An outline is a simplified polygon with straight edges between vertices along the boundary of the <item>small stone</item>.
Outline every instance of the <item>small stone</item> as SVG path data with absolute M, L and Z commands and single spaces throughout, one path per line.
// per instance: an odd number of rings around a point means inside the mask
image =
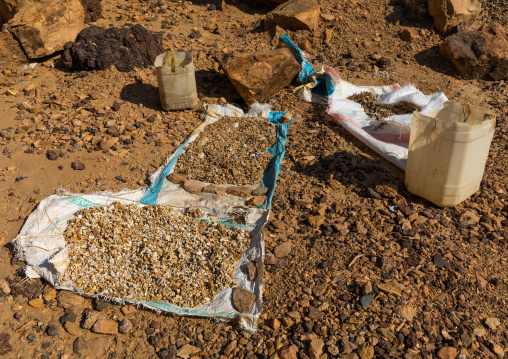
M 75 170 L 81 170 L 85 169 L 85 165 L 81 161 L 77 160 L 71 163 L 71 167 Z
M 243 313 L 248 312 L 256 301 L 256 295 L 250 291 L 237 287 L 233 291 L 232 299 L 233 301 L 233 305 L 238 312 Z
M 86 300 L 82 297 L 69 291 L 68 291 L 63 290 L 59 292 L 57 296 L 57 300 L 58 306 L 65 309 L 69 308 L 80 307 L 84 305 L 85 301 Z
M 131 331 L 132 333 L 133 327 L 134 327 L 132 322 L 128 319 L 125 319 L 125 318 L 119 323 L 119 327 L 118 329 L 120 333 L 125 334 L 129 334 Z
M 373 295 L 372 293 L 361 297 L 360 300 L 360 304 L 361 304 L 363 308 L 365 308 L 373 303 Z
M 257 264 L 254 262 L 248 262 L 246 265 L 246 270 L 249 281 L 253 281 L 257 276 L 258 268 L 257 269 Z
M 263 206 L 265 202 L 266 198 L 265 196 L 254 196 L 247 201 L 247 205 L 250 207 L 256 207 Z
M 11 292 L 10 286 L 9 286 L 8 282 L 4 279 L 0 279 L 0 288 L 1 292 L 5 295 L 9 295 Z
M 187 181 L 187 177 L 183 174 L 179 173 L 173 173 L 175 172 L 171 173 L 165 178 L 169 181 L 175 184 L 182 185 Z
M 195 354 L 196 354 L 202 351 L 201 349 L 196 347 L 189 344 L 186 344 L 183 346 L 177 351 L 176 356 L 179 358 L 185 359 L 189 358 Z
M 297 346 L 293 344 L 294 345 L 283 347 L 285 348 L 281 348 L 278 353 L 278 357 L 281 359 L 298 359 L 298 358 L 297 354 L 299 350 Z
M 492 350 L 498 357 L 500 359 L 504 358 L 505 354 L 503 347 L 495 343 L 491 342 L 491 348 Z
M 220 186 L 212 185 L 211 185 L 204 187 L 202 190 L 202 192 L 206 193 L 210 193 L 215 194 L 221 196 L 225 196 L 227 193 L 225 188 Z
M 437 354 L 440 359 L 456 359 L 458 352 L 456 348 L 452 347 L 442 347 Z
M 252 195 L 255 196 L 263 196 L 268 192 L 268 188 L 266 187 L 258 187 L 252 191 Z
M 331 355 L 335 357 L 336 356 L 340 353 L 340 352 L 339 348 L 335 345 L 333 344 L 331 344 L 327 346 L 327 352 Z
M 484 337 L 487 333 L 486 329 L 482 327 L 478 327 L 473 330 L 473 334 L 478 337 Z
M 489 317 L 485 319 L 485 323 L 491 330 L 495 331 L 500 324 L 501 324 L 499 319 L 495 317 Z
M 478 285 L 482 290 L 486 288 L 488 284 L 487 280 L 481 276 L 481 275 L 477 273 L 476 276 Z
M 226 188 L 226 192 L 231 195 L 242 197 L 246 197 L 244 198 L 250 197 L 252 192 L 250 188 L 243 186 L 232 186 Z
M 402 40 L 410 42 L 418 39 L 421 37 L 417 29 L 413 28 L 408 28 L 410 29 L 405 29 L 401 31 L 400 36 Z
M 367 345 L 363 345 L 359 347 L 358 351 L 358 355 L 360 359 L 370 359 L 374 358 L 374 352 L 375 354 L 374 348 L 373 346 Z
M 196 181 L 191 180 L 187 180 L 183 185 L 183 188 L 187 191 L 192 193 L 201 192 L 204 186 L 200 183 Z
M 325 217 L 320 215 L 316 215 L 314 216 L 310 216 L 308 219 L 310 225 L 315 228 L 318 228 L 325 223 Z
M 236 349 L 238 342 L 237 344 L 237 340 L 231 340 L 226 346 L 223 351 L 224 353 L 224 355 L 228 356 Z
M 50 323 L 46 329 L 46 333 L 50 336 L 58 336 L 59 332 L 58 331 L 58 326 L 56 324 L 52 323 L 51 324 Z
M 272 27 L 276 25 L 293 30 L 307 30 L 312 31 L 317 27 L 320 14 L 320 7 L 314 0 L 289 0 L 266 15 L 265 26 Z
M 369 281 L 362 286 L 362 294 L 365 295 L 371 294 L 373 289 L 372 285 L 373 284 Z
M 324 313 L 318 309 L 314 307 L 310 306 L 308 310 L 308 314 L 307 315 L 309 319 L 313 320 L 317 320 L 323 317 L 324 315 Z
M 400 297 L 402 294 L 403 285 L 393 280 L 382 283 L 377 284 L 378 289 L 383 292 L 387 294 L 391 294 Z
M 44 301 L 48 302 L 56 298 L 57 294 L 57 292 L 55 288 L 50 285 L 47 285 L 44 289 L 42 296 L 44 300 Z
M 74 336 L 78 336 L 80 334 L 81 330 L 78 325 L 78 324 L 73 322 L 67 321 L 69 322 L 65 322 L 63 326 L 66 331 L 70 334 Z
M 177 351 L 175 347 L 169 347 L 171 348 L 161 350 L 161 351 L 157 353 L 159 358 L 160 359 L 175 359 Z
M 57 155 L 56 151 L 52 150 L 49 150 L 46 152 L 46 156 L 49 160 L 54 161 L 58 159 L 58 153 Z
M 43 305 L 43 300 L 41 298 L 37 298 L 32 300 L 31 300 L 27 303 L 31 306 L 35 308 L 41 308 Z
M 97 321 L 98 320 L 100 315 L 96 312 L 89 308 L 84 311 L 84 319 L 82 325 L 83 329 L 91 329 Z
M 109 302 L 96 298 L 94 298 L 93 302 L 94 308 L 95 310 L 100 311 L 104 310 L 105 309 L 109 306 Z
M 321 12 L 320 17 L 323 22 L 330 23 L 334 21 L 335 20 L 335 16 L 332 14 L 328 14 L 322 13 Z
M 82 351 L 88 349 L 88 346 L 86 342 L 83 338 L 79 337 L 75 339 L 75 340 L 73 343 L 73 352 L 76 354 L 81 354 Z
M 121 309 L 122 314 L 126 315 L 126 316 L 131 314 L 137 312 L 137 310 L 135 306 L 131 305 L 125 305 L 127 306 L 123 306 Z
M 322 283 L 324 284 L 317 285 L 312 288 L 312 292 L 315 297 L 318 297 L 322 295 L 326 292 L 327 288 L 327 284 L 326 283 Z
M 460 251 L 453 251 L 452 253 L 454 257 L 461 261 L 463 261 L 465 257 L 464 258 L 464 253 Z
M 310 343 L 308 352 L 311 359 L 319 359 L 323 353 L 324 345 L 324 341 L 321 339 L 312 339 Z
M 407 320 L 407 321 L 411 322 L 416 315 L 417 313 L 417 308 L 410 305 L 399 305 L 395 310 L 396 313 Z
M 283 243 L 274 248 L 274 254 L 276 258 L 282 258 L 286 256 L 291 252 L 292 247 L 292 243 L 291 241 L 287 241 Z
M 77 317 L 76 313 L 75 313 L 71 311 L 66 313 L 61 317 L 60 318 L 60 322 L 62 325 L 66 323 L 67 322 L 75 322 L 77 321 Z
M 92 330 L 96 333 L 103 334 L 115 335 L 118 334 L 118 323 L 112 320 L 104 319 L 100 319 L 96 321 L 96 322 L 93 326 Z
M 446 258 L 439 254 L 435 254 L 437 255 L 434 255 L 433 260 L 434 265 L 438 268 L 448 268 L 450 267 L 450 263 L 449 262 Z

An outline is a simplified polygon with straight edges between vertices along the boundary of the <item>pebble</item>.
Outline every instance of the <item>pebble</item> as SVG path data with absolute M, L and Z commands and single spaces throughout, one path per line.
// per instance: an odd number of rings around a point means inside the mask
M 97 321 L 99 318 L 99 313 L 95 312 L 90 308 L 86 308 L 84 312 L 84 319 L 82 323 L 82 327 L 85 329 L 91 329 Z
M 63 324 L 64 329 L 70 334 L 76 336 L 77 336 L 80 334 L 81 330 L 78 325 L 77 323 L 69 321 L 68 321 Z
M 173 173 L 175 172 L 171 173 L 165 178 L 169 181 L 175 184 L 182 185 L 187 181 L 187 177 L 183 174 L 179 173 Z
M 92 330 L 96 333 L 103 334 L 115 335 L 118 334 L 118 323 L 112 320 L 104 319 L 100 319 L 96 321 L 96 322 L 93 326 Z
M 47 285 L 44 289 L 42 296 L 44 300 L 44 301 L 48 302 L 56 298 L 57 294 L 57 292 L 55 288 L 50 285 Z
M 86 300 L 82 297 L 69 291 L 63 290 L 59 292 L 57 296 L 57 300 L 58 306 L 65 309 L 69 308 L 80 307 L 84 305 L 85 301 Z
M 95 297 L 93 301 L 94 309 L 98 311 L 102 311 L 108 307 L 109 306 L 109 302 L 96 298 Z
M 456 359 L 458 352 L 456 348 L 452 347 L 443 347 L 438 351 L 437 356 L 441 359 Z
M 434 265 L 438 268 L 448 268 L 450 267 L 450 263 L 449 262 L 446 258 L 439 254 L 435 254 L 437 255 L 434 255 L 433 260 Z
M 81 337 L 79 337 L 75 339 L 73 343 L 73 352 L 76 354 L 81 354 L 82 351 L 88 349 L 88 347 L 87 342 Z
M 248 262 L 245 267 L 246 268 L 247 276 L 250 281 L 252 281 L 257 277 L 257 273 L 258 269 L 257 268 L 257 264 L 254 262 Z
M 77 317 L 76 313 L 72 312 L 67 312 L 69 313 L 65 313 L 61 318 L 60 316 L 60 322 L 62 325 L 66 323 L 67 322 L 75 322 L 77 321 Z
M 233 304 L 236 310 L 241 313 L 244 313 L 249 311 L 256 300 L 256 295 L 250 291 L 237 287 L 233 290 L 232 301 L 233 299 Z
M 191 180 L 187 180 L 183 185 L 183 187 L 186 191 L 191 192 L 201 192 L 204 186 L 200 183 L 196 181 Z
M 11 292 L 10 286 L 6 280 L 2 278 L 1 280 L 0 278 L 0 289 L 4 295 L 9 295 Z
M 373 303 L 373 294 L 369 294 L 362 296 L 360 299 L 360 303 L 363 308 L 365 308 Z
M 77 170 L 81 170 L 85 169 L 85 165 L 81 161 L 77 160 L 71 163 L 71 165 L 72 169 Z
M 255 196 L 264 196 L 268 191 L 268 187 L 258 187 L 252 191 L 252 195 Z
M 495 331 L 497 328 L 501 323 L 499 319 L 495 317 L 489 317 L 485 319 L 485 323 L 491 330 Z
M 41 298 L 37 298 L 32 300 L 31 300 L 27 303 L 31 306 L 35 308 L 41 308 L 43 305 L 43 300 Z
M 52 150 L 48 150 L 46 153 L 46 158 L 47 156 L 48 160 L 54 161 L 58 159 L 58 155 L 57 155 L 56 151 Z
M 292 243 L 291 241 L 287 241 L 275 247 L 274 252 L 273 252 L 276 258 L 282 258 L 288 256 L 291 251 L 292 247 Z
M 358 348 L 358 355 L 360 359 L 370 359 L 374 358 L 374 353 L 375 355 L 374 348 L 375 347 L 368 345 L 363 345 Z
M 126 319 L 124 318 L 119 324 L 119 325 L 118 329 L 120 333 L 124 334 L 128 334 L 133 331 L 134 326 L 132 322 L 128 319 Z
M 50 323 L 46 329 L 46 333 L 50 336 L 58 336 L 59 332 L 58 330 L 58 326 L 56 324 L 52 323 L 51 324 Z

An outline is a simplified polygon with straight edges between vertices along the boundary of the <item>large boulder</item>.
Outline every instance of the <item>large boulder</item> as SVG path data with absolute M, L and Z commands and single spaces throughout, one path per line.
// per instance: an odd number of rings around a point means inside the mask
M 266 15 L 265 23 L 266 27 L 272 27 L 277 25 L 292 30 L 314 30 L 318 24 L 320 15 L 320 6 L 313 0 L 290 0 L 283 4 L 282 4 Z
M 64 48 L 64 52 L 62 56 L 63 66 L 69 69 L 76 70 L 100 70 L 107 69 L 113 65 L 120 71 L 127 72 L 132 70 L 136 67 L 140 68 L 145 67 L 152 66 L 157 56 L 164 52 L 160 36 L 148 30 L 141 25 L 137 24 L 136 26 L 120 28 L 111 27 L 107 29 L 93 25 L 85 29 L 78 34 L 76 41 L 67 43 Z
M 85 12 L 80 0 L 70 0 L 63 2 L 59 0 L 47 0 L 43 2 L 33 2 L 24 6 L 17 13 L 9 22 L 14 34 L 19 41 L 23 49 L 29 58 L 35 59 L 47 56 L 63 49 L 64 44 L 75 39 L 77 34 L 82 30 L 84 26 Z
M 23 7 L 30 2 L 28 1 L 30 0 L 0 0 L 0 17 L 6 22 L 13 18 L 16 13 Z
M 428 2 L 430 15 L 434 18 L 434 23 L 436 28 L 439 32 L 443 32 L 463 22 L 470 26 L 473 24 L 481 9 L 481 4 L 480 0 L 429 0 Z
M 451 61 L 462 76 L 467 79 L 489 78 L 495 80 L 500 80 L 508 78 L 508 33 L 502 26 L 495 24 L 489 24 L 484 26 L 478 31 L 470 31 L 458 33 L 450 36 L 444 40 L 440 47 L 440 54 L 444 57 Z
M 247 104 L 251 104 L 255 102 L 265 102 L 269 100 L 282 88 L 289 85 L 294 78 L 300 71 L 300 66 L 289 49 L 284 48 L 260 52 L 232 54 L 227 55 L 223 58 L 221 64 L 227 76 Z
M 26 55 L 24 53 L 21 49 L 18 42 L 11 33 L 7 32 L 0 32 L 0 69 L 12 69 L 17 67 L 21 64 L 27 61 Z

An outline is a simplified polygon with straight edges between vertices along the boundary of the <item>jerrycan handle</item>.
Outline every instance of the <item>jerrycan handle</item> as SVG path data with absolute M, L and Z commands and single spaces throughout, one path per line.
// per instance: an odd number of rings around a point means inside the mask
M 177 64 L 176 56 L 171 57 L 171 51 L 168 51 L 167 54 L 166 58 L 167 62 L 167 65 L 171 67 L 172 72 L 176 72 L 176 62 Z

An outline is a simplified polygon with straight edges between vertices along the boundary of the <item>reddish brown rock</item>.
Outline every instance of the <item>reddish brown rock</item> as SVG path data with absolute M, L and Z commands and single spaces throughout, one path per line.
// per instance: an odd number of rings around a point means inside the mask
M 205 187 L 202 189 L 202 192 L 216 194 L 222 196 L 226 195 L 226 189 L 223 187 L 218 186 L 214 185 L 210 185 Z
M 279 358 L 282 359 L 297 359 L 298 357 L 297 355 L 298 351 L 299 351 L 297 346 L 293 344 L 293 345 L 286 347 L 280 349 L 278 353 Z
M 402 40 L 411 42 L 412 41 L 419 39 L 421 37 L 417 29 L 413 28 L 408 28 L 410 29 L 405 29 L 401 31 L 400 36 Z
M 43 305 L 43 300 L 40 298 L 36 298 L 34 299 L 29 301 L 28 304 L 33 307 L 36 308 L 41 308 Z
M 183 185 L 183 187 L 186 191 L 191 192 L 201 192 L 204 186 L 200 183 L 196 181 L 191 180 L 187 180 Z
M 227 76 L 247 104 L 251 104 L 255 102 L 265 102 L 272 98 L 280 89 L 289 85 L 293 79 L 300 71 L 300 67 L 289 49 L 283 48 L 278 49 L 244 54 L 234 54 L 225 56 L 222 61 L 222 66 Z
M 314 30 L 318 24 L 320 15 L 320 7 L 314 0 L 291 0 L 279 6 L 266 15 L 265 26 L 271 27 L 276 25 L 293 30 Z
M 226 192 L 231 195 L 242 197 L 246 198 L 251 196 L 251 194 L 252 190 L 250 188 L 243 186 L 232 186 L 226 188 Z
M 232 299 L 234 308 L 239 312 L 242 313 L 248 312 L 256 301 L 256 295 L 250 291 L 237 287 L 233 291 Z
M 83 29 L 84 25 L 85 12 L 80 0 L 71 0 L 64 2 L 57 0 L 48 0 L 43 2 L 32 2 L 22 7 L 19 11 L 9 22 L 14 34 L 21 44 L 22 48 L 29 58 L 34 59 L 50 55 L 61 50 L 67 42 L 75 40 L 78 33 Z
M 185 183 L 187 181 L 187 177 L 183 174 L 177 173 L 172 172 L 174 173 L 171 173 L 165 178 L 169 181 L 175 184 L 181 185 Z
M 443 359 L 454 359 L 457 357 L 458 353 L 457 349 L 453 347 L 442 347 L 437 354 L 438 358 Z
M 275 257 L 278 258 L 282 258 L 288 255 L 291 251 L 292 247 L 292 243 L 291 241 L 287 241 L 287 242 L 281 244 L 276 247 L 275 246 L 274 253 Z
M 251 207 L 255 207 L 262 206 L 264 203 L 266 199 L 266 197 L 264 196 L 255 196 L 248 200 L 247 205 Z
M 118 323 L 112 320 L 102 319 L 98 319 L 95 323 L 92 328 L 93 332 L 101 334 L 115 335 L 118 334 Z
M 444 57 L 451 61 L 462 76 L 467 79 L 472 79 L 489 78 L 497 81 L 502 80 L 508 77 L 508 34 L 502 26 L 494 24 L 489 24 L 481 28 L 480 31 L 470 31 L 458 33 L 446 38 L 440 47 L 440 54 Z
M 67 291 L 63 290 L 59 292 L 57 296 L 58 306 L 65 309 L 68 308 L 80 307 L 81 306 L 85 303 L 85 299 L 82 297 L 69 291 Z
M 478 0 L 429 0 L 428 4 L 429 6 L 429 14 L 433 17 L 435 26 L 438 31 L 442 32 L 465 21 L 468 26 L 472 25 L 481 10 L 481 2 Z

